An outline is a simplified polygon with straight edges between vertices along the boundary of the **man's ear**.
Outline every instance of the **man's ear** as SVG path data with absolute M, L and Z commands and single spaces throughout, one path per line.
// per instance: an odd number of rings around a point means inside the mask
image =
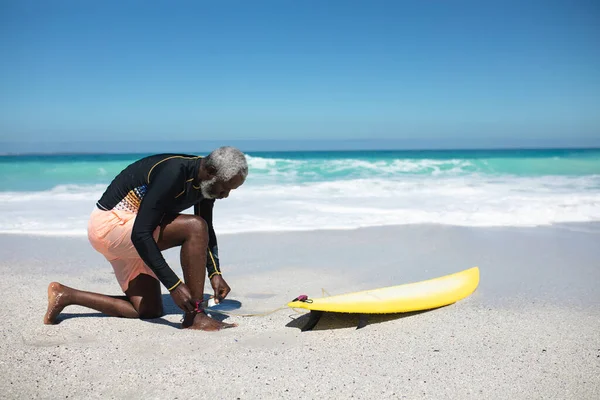
M 217 169 L 213 166 L 208 166 L 206 167 L 206 171 L 210 176 L 211 178 L 217 175 Z

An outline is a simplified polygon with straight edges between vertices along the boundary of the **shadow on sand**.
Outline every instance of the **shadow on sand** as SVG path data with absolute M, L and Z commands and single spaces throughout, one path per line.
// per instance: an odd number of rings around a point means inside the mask
M 444 307 L 439 307 L 433 309 L 403 313 L 387 314 L 362 314 L 334 312 L 323 312 L 322 316 L 316 320 L 319 321 L 311 329 L 311 313 L 306 313 L 299 317 L 294 319 L 286 325 L 286 327 L 299 329 L 304 331 L 309 330 L 318 331 L 325 330 L 355 328 L 359 329 L 369 325 L 373 325 L 409 317 L 424 313 L 433 311 Z
M 434 311 L 442 307 L 432 309 L 412 312 L 389 314 L 363 314 L 331 312 L 323 312 L 321 317 L 317 318 L 316 321 L 312 321 L 315 325 L 311 327 L 311 312 L 308 312 L 296 318 L 289 322 L 285 327 L 303 330 L 313 330 L 317 331 L 337 329 L 359 328 L 405 318 L 428 312 Z M 76 313 L 68 313 L 62 312 L 58 318 L 57 323 L 76 318 L 117 318 L 98 312 Z M 183 318 L 183 313 L 175 304 L 169 294 L 162 294 L 164 316 L 173 315 L 177 315 Z M 172 327 L 177 329 L 181 329 L 181 321 L 174 322 L 161 318 L 147 319 L 142 320 L 145 322 Z M 218 312 L 218 310 L 207 310 L 212 318 L 219 321 L 225 321 L 230 316 Z M 233 300 L 225 300 L 225 302 L 230 302 L 233 307 L 238 308 L 242 305 L 240 302 Z M 205 294 L 204 301 L 208 300 L 211 295 Z
M 116 318 L 99 312 L 77 313 L 70 313 L 62 312 L 58 318 L 57 323 L 60 323 L 66 320 L 76 318 Z M 183 313 L 173 301 L 169 294 L 162 294 L 163 310 L 164 316 L 171 315 L 178 315 L 183 319 Z M 155 324 L 168 326 L 179 329 L 181 328 L 181 322 L 179 321 L 175 322 L 169 321 L 161 317 L 160 318 L 148 319 L 144 319 L 143 321 Z M 217 311 L 211 311 L 210 316 L 214 319 L 222 322 L 230 317 Z M 205 301 L 209 299 L 210 295 L 205 294 L 203 300 Z

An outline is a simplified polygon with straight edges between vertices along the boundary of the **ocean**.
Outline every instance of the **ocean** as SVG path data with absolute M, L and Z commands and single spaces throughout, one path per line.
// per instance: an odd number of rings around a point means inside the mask
M 219 233 L 329 229 L 348 229 L 373 226 L 423 223 L 468 226 L 535 226 L 569 222 L 600 221 L 600 149 L 553 149 L 549 150 L 488 150 L 406 151 L 248 152 L 249 175 L 245 184 L 226 199 L 217 201 L 215 209 L 215 230 Z M 14 155 L 0 156 L 0 233 L 59 235 L 85 235 L 88 217 L 96 202 L 112 179 L 126 166 L 146 154 L 70 154 L 66 155 Z

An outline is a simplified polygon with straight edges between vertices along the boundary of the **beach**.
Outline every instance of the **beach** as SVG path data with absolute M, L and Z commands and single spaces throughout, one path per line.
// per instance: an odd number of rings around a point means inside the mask
M 144 321 L 109 317 L 74 305 L 64 309 L 58 325 L 46 326 L 41 323 L 47 306 L 46 287 L 52 280 L 83 290 L 119 295 L 119 288 L 109 264 L 91 248 L 85 237 L 41 236 L 21 234 L 0 234 L 2 317 L 0 352 L 0 398 L 138 398 L 309 399 L 370 398 L 527 399 L 548 398 L 591 399 L 600 397 L 600 245 L 600 224 L 586 223 L 528 227 L 473 227 L 427 224 L 297 232 L 260 232 L 219 235 L 219 244 L 223 273 L 232 290 L 227 300 L 242 304 L 232 313 L 261 313 L 277 309 L 301 293 L 320 298 L 324 290 L 332 295 L 429 279 L 477 266 L 481 269 L 480 286 L 471 296 L 447 307 L 420 313 L 373 316 L 365 328 L 357 330 L 358 315 L 326 314 L 312 332 L 299 331 L 308 318 L 304 311 L 285 308 L 268 315 L 250 317 L 215 315 L 240 326 L 215 333 L 179 330 L 181 315 L 164 288 L 165 317 Z M 175 272 L 181 274 L 177 249 L 164 252 Z
M 1 4 L 0 130 L 0 399 L 78 399 L 343 400 L 347 399 L 518 400 L 600 400 L 600 55 L 598 48 L 600 9 L 597 2 L 478 2 L 465 7 L 449 2 L 258 2 L 144 2 L 35 2 L 8 0 Z M 102 311 L 67 303 L 87 304 Z

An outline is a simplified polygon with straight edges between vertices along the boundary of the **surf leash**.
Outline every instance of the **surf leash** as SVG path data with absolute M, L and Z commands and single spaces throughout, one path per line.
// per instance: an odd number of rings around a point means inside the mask
M 213 312 L 230 316 L 247 317 L 251 317 L 266 316 L 274 313 L 281 310 L 289 308 L 286 303 L 286 305 L 280 307 L 273 310 L 259 313 L 251 313 L 245 314 L 229 312 L 230 311 L 212 310 L 208 309 L 203 312 L 208 313 Z M 312 303 L 312 299 L 311 299 L 306 295 L 300 295 L 291 301 L 297 301 L 309 303 Z M 330 297 L 330 295 L 323 287 L 321 292 L 324 298 L 326 293 Z M 292 308 L 298 314 L 302 312 L 297 310 L 296 308 Z M 208 305 L 208 301 L 201 303 Z

